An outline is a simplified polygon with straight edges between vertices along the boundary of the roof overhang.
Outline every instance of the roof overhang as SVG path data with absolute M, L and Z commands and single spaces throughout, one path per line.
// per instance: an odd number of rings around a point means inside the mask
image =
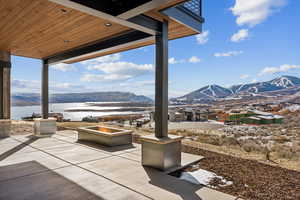
M 103 6 L 96 6 L 98 5 L 102 5 L 102 1 L 100 4 L 98 1 L 94 1 L 88 0 L 90 1 L 80 0 L 48 0 L 50 1 L 64 6 L 87 14 L 92 16 L 110 21 L 127 27 L 153 35 L 155 35 L 157 31 L 151 27 L 150 27 L 137 23 L 135 23 L 140 21 L 138 16 L 133 14 L 133 13 L 129 14 L 125 14 L 127 12 L 131 11 L 133 8 L 123 13 L 120 13 L 119 16 L 115 16 L 111 13 L 107 13 L 103 11 Z M 141 5 L 137 7 L 145 7 L 144 3 Z M 138 20 L 131 20 L 129 19 L 133 17 Z M 123 16 L 122 15 L 123 14 L 125 15 Z M 121 18 L 120 15 L 122 16 Z
M 89 0 L 50 0 L 46 1 L 34 0 L 29 1 L 9 0 L 4 1 L 8 1 L 0 7 L 0 11 L 4 16 L 0 22 L 0 27 L 6 27 L 0 30 L 0 37 L 3 38 L 0 42 L 0 50 L 9 51 L 13 55 L 35 58 L 44 59 L 50 64 L 61 62 L 71 63 L 132 49 L 152 44 L 154 43 L 154 35 L 160 34 L 162 21 L 169 20 L 169 39 L 174 39 L 196 34 L 200 32 L 203 21 L 184 12 L 178 7 L 176 7 L 187 0 L 131 0 L 132 4 L 128 4 L 129 0 L 104 0 L 99 3 L 99 1 Z M 112 10 L 103 7 L 104 3 L 113 3 L 125 3 L 124 9 L 122 5 Z M 26 17 L 26 21 L 20 20 Z M 106 24 L 112 25 L 106 27 Z

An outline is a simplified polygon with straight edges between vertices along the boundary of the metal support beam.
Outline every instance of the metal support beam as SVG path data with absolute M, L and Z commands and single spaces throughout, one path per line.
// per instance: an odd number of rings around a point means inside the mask
M 155 136 L 158 138 L 168 137 L 168 21 L 164 20 L 163 22 L 161 34 L 156 34 L 156 68 L 155 89 Z
M 112 15 L 88 6 L 80 3 L 69 0 L 48 0 L 53 2 L 70 8 L 99 18 L 115 23 L 143 32 L 151 35 L 155 35 L 156 34 L 156 30 L 154 30 L 143 25 L 144 24 L 139 24 L 131 22 L 127 20 L 129 18 L 123 18 L 115 16 Z M 128 17 L 133 17 L 132 15 L 128 15 Z
M 136 16 L 128 19 L 128 21 L 133 22 L 133 23 L 141 25 L 152 30 L 156 31 L 156 33 L 159 33 L 161 30 L 162 23 L 159 21 L 145 15 L 141 14 L 141 15 Z
M 151 0 L 101 0 L 101 2 L 96 0 L 69 0 L 86 6 L 100 11 L 111 15 L 113 16 L 117 16 L 131 10 L 135 8 L 143 5 L 146 3 L 151 2 Z
M 11 57 L 9 52 L 4 51 L 0 51 L 0 119 L 10 119 L 11 115 Z
M 120 18 L 124 19 L 128 19 L 143 13 L 145 13 L 149 11 L 160 7 L 161 6 L 166 5 L 170 3 L 174 2 L 174 0 L 153 0 L 149 2 L 148 2 L 137 7 L 127 11 L 117 16 Z
M 49 115 L 49 66 L 43 59 L 42 72 L 42 79 L 41 84 L 42 82 L 41 89 L 42 89 L 41 93 L 42 99 L 41 97 L 42 103 L 41 101 L 42 109 L 42 118 L 44 119 L 48 119 Z
M 72 62 L 72 60 L 80 59 L 80 58 L 93 55 L 93 54 L 97 54 L 106 51 L 110 51 L 119 48 L 125 47 L 134 43 L 142 42 L 153 38 L 154 37 L 150 35 L 139 31 L 128 31 L 122 34 L 111 38 L 104 41 L 95 42 L 79 48 L 68 51 L 60 53 L 62 54 L 52 56 L 44 59 L 47 64 L 54 64 L 62 62 Z

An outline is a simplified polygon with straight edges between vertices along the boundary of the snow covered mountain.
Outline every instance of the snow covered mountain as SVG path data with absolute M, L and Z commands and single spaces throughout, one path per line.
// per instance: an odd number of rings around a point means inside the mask
M 236 94 L 253 93 L 257 93 L 271 91 L 283 89 L 283 87 L 271 84 L 272 83 L 266 82 L 257 82 L 259 83 L 243 84 L 239 85 L 235 85 L 229 88 L 233 91 L 234 94 Z
M 295 77 L 291 76 L 281 76 L 283 77 L 276 78 L 270 81 L 265 82 L 261 82 L 248 84 L 239 85 L 235 85 L 230 88 L 235 94 L 253 93 L 257 93 L 266 92 L 279 90 L 293 87 L 298 86 L 300 86 L 300 78 Z
M 279 87 L 287 88 L 291 87 L 298 86 L 300 85 L 300 78 L 295 77 L 291 76 L 283 76 L 278 78 L 277 78 L 270 81 L 270 84 L 275 85 Z
M 270 81 L 253 83 L 237 85 L 231 86 L 230 88 L 226 88 L 218 85 L 209 85 L 192 92 L 188 94 L 178 98 L 172 99 L 172 101 L 200 102 L 209 101 L 213 101 L 219 99 L 237 97 L 240 95 L 247 95 L 260 94 L 272 92 L 276 92 L 276 94 L 280 94 L 280 91 L 283 91 L 283 95 L 287 93 L 290 89 L 292 94 L 294 90 L 295 91 L 299 91 L 294 89 L 296 87 L 300 87 L 300 78 L 291 76 L 281 76 Z
M 198 101 L 205 100 L 215 100 L 219 98 L 224 98 L 228 96 L 233 95 L 233 93 L 230 89 L 222 87 L 218 85 L 209 85 L 204 87 L 190 93 L 181 97 L 177 98 L 177 100 L 186 101 L 195 101 L 200 100 Z

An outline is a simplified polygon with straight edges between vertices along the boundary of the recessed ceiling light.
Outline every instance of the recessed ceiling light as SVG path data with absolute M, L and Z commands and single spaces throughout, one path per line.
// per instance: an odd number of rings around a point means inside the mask
M 67 11 L 68 10 L 62 9 L 61 8 L 61 12 L 66 13 Z
M 112 24 L 108 22 L 104 24 L 107 28 L 108 27 L 112 26 Z

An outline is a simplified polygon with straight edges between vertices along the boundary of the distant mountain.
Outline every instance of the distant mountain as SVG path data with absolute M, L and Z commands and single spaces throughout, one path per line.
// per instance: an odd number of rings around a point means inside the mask
M 39 105 L 41 101 L 41 99 L 40 94 L 34 93 L 21 93 L 19 94 L 13 94 L 12 97 L 12 105 L 15 106 L 22 106 Z
M 217 85 L 209 85 L 199 89 L 181 97 L 171 99 L 171 101 L 199 102 L 205 102 L 214 101 L 219 99 L 230 98 L 240 98 L 246 95 L 258 95 L 256 94 L 262 95 L 266 94 L 267 95 L 281 95 L 294 94 L 300 91 L 300 78 L 291 76 L 281 76 L 270 81 L 253 83 L 246 84 L 234 85 L 229 88 L 222 87 Z
M 283 76 L 266 82 L 262 82 L 247 84 L 239 85 L 235 85 L 229 88 L 236 94 L 243 93 L 257 93 L 273 91 L 279 90 L 287 88 L 295 87 L 296 86 L 300 86 L 300 78 L 295 77 L 291 76 Z
M 270 81 L 270 84 L 275 85 L 279 87 L 287 88 L 291 87 L 298 86 L 300 85 L 300 78 L 291 76 L 284 76 L 277 78 Z
M 135 95 L 134 93 L 124 92 L 95 92 L 91 93 L 74 93 L 58 94 L 54 94 L 50 95 L 49 102 L 52 103 L 63 103 L 86 102 L 120 102 L 124 101 L 137 102 L 144 102 L 153 103 L 153 100 L 145 96 L 141 95 Z M 13 94 L 12 97 L 12 105 L 14 106 L 18 106 L 39 105 L 41 101 L 41 99 L 40 94 L 34 93 L 25 93 L 23 94 Z
M 283 87 L 278 86 L 274 85 L 269 82 L 257 82 L 259 83 L 243 84 L 239 85 L 235 85 L 229 88 L 233 91 L 234 94 L 251 93 L 258 93 L 262 92 L 273 91 L 283 89 Z
M 233 93 L 230 89 L 222 87 L 218 85 L 209 85 L 195 91 L 181 97 L 176 99 L 185 101 L 202 100 L 208 100 L 206 101 L 214 100 L 220 98 L 224 98 L 228 96 L 233 94 Z

